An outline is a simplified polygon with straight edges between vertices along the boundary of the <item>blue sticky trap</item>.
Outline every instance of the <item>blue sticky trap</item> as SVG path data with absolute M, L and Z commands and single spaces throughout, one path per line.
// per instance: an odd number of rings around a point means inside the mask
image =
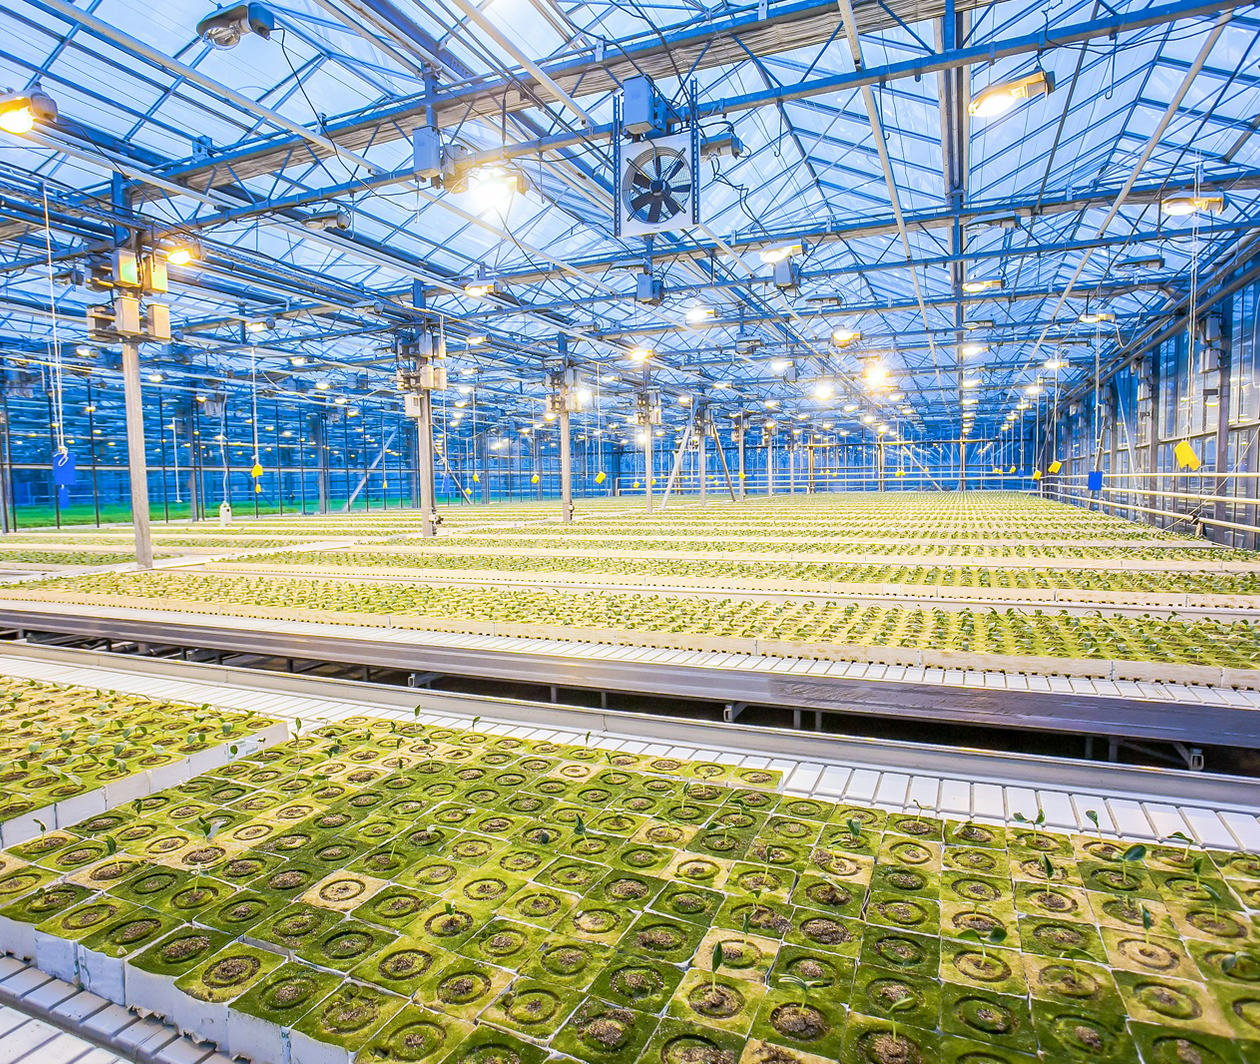
M 63 508 L 67 507 L 70 502 L 69 486 L 65 485 L 57 485 L 57 491 L 58 505 Z
M 1099 470 L 1091 471 L 1087 474 L 1087 490 L 1094 492 L 1102 490 L 1103 484 L 1103 472 Z
M 66 487 L 73 486 L 76 482 L 76 460 L 74 455 L 68 452 L 58 452 L 53 455 L 52 463 L 53 481 L 59 487 Z

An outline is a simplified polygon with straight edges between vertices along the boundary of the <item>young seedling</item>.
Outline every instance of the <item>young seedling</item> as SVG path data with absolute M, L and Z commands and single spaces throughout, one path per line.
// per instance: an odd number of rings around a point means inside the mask
M 1148 947 L 1150 944 L 1150 935 L 1151 929 L 1154 923 L 1154 916 L 1144 903 L 1140 906 L 1141 918 L 1144 934 L 1144 942 Z
M 793 974 L 783 974 L 780 979 L 781 984 L 796 987 L 800 992 L 800 1001 L 788 1003 L 802 1007 L 808 1006 L 808 998 L 810 991 L 821 984 L 815 981 L 808 981 Z
M 714 943 L 712 951 L 711 964 L 710 994 L 716 994 L 717 984 L 717 976 L 718 970 L 724 961 L 724 950 L 723 943 L 719 941 Z
M 1056 873 L 1056 870 L 1048 855 L 1043 854 L 1041 857 L 1041 867 L 1048 888 Z
M 1104 843 L 1103 837 L 1101 832 L 1100 819 L 1098 812 L 1092 809 L 1089 809 L 1084 812 L 1086 817 L 1093 825 L 1099 842 Z
M 1038 808 L 1035 817 L 1031 819 L 1021 813 L 1017 812 L 1013 814 L 1013 818 L 1016 822 L 1038 828 L 1042 827 L 1046 821 L 1046 814 L 1044 809 Z
M 1192 863 L 1191 868 L 1194 878 L 1194 888 L 1196 895 L 1201 888 L 1202 874 L 1206 858 L 1202 855 L 1194 859 Z
M 987 949 L 988 945 L 999 945 L 1007 939 L 1007 931 L 1001 927 L 992 927 L 986 935 L 975 929 L 970 929 L 959 936 L 962 941 L 975 942 L 979 947 L 986 965 L 989 959 Z
M 924 815 L 927 807 L 917 799 L 913 799 L 913 803 L 918 811 L 914 821 L 917 827 L 922 828 L 926 828 L 927 824 Z
M 1070 981 L 1078 985 L 1081 981 L 1081 972 L 1079 966 L 1079 961 L 1092 961 L 1093 959 L 1087 952 L 1079 948 L 1073 948 L 1066 951 L 1063 955 L 1063 959 L 1068 962 Z
M 1225 957 L 1221 962 L 1222 969 L 1228 974 L 1234 974 L 1243 979 L 1252 980 L 1260 971 L 1260 954 L 1251 948 L 1243 948 Z
M 1132 866 L 1144 861 L 1147 851 L 1145 846 L 1141 844 L 1134 844 L 1126 849 L 1119 857 L 1122 863 L 1123 879 L 1127 886 L 1129 882 Z
M 897 1029 L 897 1015 L 901 1012 L 914 1008 L 917 1003 L 912 994 L 908 993 L 890 1004 L 888 1009 L 891 1026 L 891 1036 L 893 1043 L 897 1043 L 901 1040 Z

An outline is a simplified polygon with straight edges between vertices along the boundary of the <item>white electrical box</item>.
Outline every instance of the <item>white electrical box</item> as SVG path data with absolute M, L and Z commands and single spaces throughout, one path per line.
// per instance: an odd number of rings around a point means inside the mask
M 440 130 L 428 127 L 422 127 L 413 131 L 412 139 L 413 145 L 413 163 L 416 175 L 430 181 L 439 178 L 442 174 L 442 148 Z
M 419 386 L 423 389 L 430 391 L 444 390 L 447 386 L 447 372 L 445 367 L 430 363 L 421 367 L 418 374 Z
M 150 302 L 147 306 L 147 315 L 146 319 L 147 331 L 150 340 L 168 343 L 171 339 L 170 309 L 167 304 L 158 302 Z
M 657 91 L 650 77 L 641 75 L 626 80 L 623 85 L 623 127 L 625 131 L 637 136 L 653 132 L 664 132 L 667 127 L 666 102 Z
M 407 394 L 404 398 L 404 415 L 410 418 L 418 418 L 422 416 L 423 406 L 422 396 L 415 394 Z
M 154 251 L 148 255 L 145 261 L 145 289 L 152 293 L 165 293 L 169 291 L 168 267 L 166 259 L 163 254 Z
M 143 335 L 145 331 L 141 323 L 140 304 L 137 296 L 119 296 L 114 299 L 114 318 L 113 327 L 115 332 L 124 336 L 136 336 Z

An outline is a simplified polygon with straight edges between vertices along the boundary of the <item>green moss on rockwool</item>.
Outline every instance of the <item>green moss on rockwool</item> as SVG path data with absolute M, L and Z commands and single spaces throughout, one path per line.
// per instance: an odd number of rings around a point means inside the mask
M 1260 1058 L 1260 863 L 1248 857 L 1170 845 L 1151 848 L 1148 862 L 1119 842 L 1058 835 L 1027 824 L 1006 829 L 791 797 L 670 758 L 600 751 L 443 728 L 356 719 L 331 726 L 145 801 L 126 818 L 102 817 L 0 856 L 0 914 L 91 945 L 122 930 L 136 971 L 169 976 L 207 1001 L 206 1017 L 220 1030 L 233 1000 L 241 1029 L 322 1041 L 369 1060 L 464 1064 L 540 1064 L 547 1054 L 598 1064 L 1024 1064 L 1043 1058 L 1079 1064 L 1238 1064 Z M 213 839 L 225 852 L 205 865 L 183 868 L 202 842 L 195 825 L 223 810 L 237 818 Z

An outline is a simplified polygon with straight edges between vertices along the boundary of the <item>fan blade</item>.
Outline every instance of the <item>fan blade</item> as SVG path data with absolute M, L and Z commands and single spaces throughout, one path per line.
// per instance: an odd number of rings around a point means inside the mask
M 641 187 L 646 187 L 651 185 L 652 178 L 636 166 L 630 175 L 630 182 L 635 185 Z
M 676 156 L 666 170 L 661 175 L 664 180 L 671 181 L 680 170 L 686 167 L 686 160 L 681 156 Z
M 662 167 L 663 157 L 660 153 L 653 156 L 653 163 L 656 177 L 662 177 Z
M 659 194 L 648 192 L 642 192 L 629 198 L 628 203 L 629 209 L 633 214 L 638 215 L 646 205 L 655 203 L 660 199 Z

